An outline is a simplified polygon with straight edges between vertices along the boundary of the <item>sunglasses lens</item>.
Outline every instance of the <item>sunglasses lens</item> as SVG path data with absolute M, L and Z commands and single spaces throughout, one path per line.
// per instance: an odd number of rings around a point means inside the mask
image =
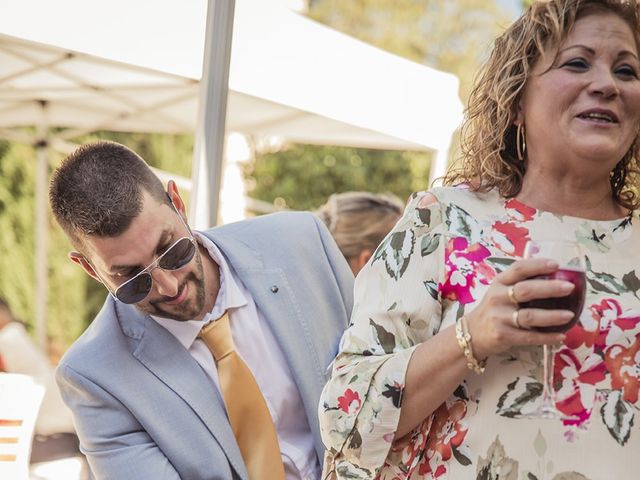
M 195 247 L 192 241 L 187 238 L 182 238 L 171 248 L 163 255 L 159 263 L 160 268 L 167 270 L 176 270 L 182 268 L 191 261 L 195 253 Z
M 151 275 L 147 273 L 143 273 L 120 286 L 115 293 L 115 295 L 122 303 L 131 304 L 140 302 L 149 294 L 152 284 L 152 279 Z

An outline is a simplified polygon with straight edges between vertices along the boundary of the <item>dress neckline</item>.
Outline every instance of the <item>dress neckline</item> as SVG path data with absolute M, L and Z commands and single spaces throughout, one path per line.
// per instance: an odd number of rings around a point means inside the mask
M 564 221 L 584 223 L 587 222 L 603 226 L 617 226 L 628 222 L 634 215 L 636 211 L 630 209 L 626 215 L 614 219 L 604 220 L 599 220 L 551 212 L 533 207 L 513 197 L 511 198 L 503 198 L 503 202 L 506 208 L 515 208 L 519 210 L 529 211 L 534 215 L 549 215 L 560 218 Z

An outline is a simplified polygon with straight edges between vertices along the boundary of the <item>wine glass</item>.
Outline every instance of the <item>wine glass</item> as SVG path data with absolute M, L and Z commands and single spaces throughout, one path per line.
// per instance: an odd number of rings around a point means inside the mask
M 553 260 L 559 264 L 558 270 L 551 274 L 533 277 L 539 279 L 555 279 L 568 281 L 574 284 L 574 289 L 565 297 L 536 299 L 520 304 L 520 308 L 558 309 L 573 311 L 574 317 L 566 324 L 535 328 L 536 330 L 546 332 L 565 332 L 575 325 L 584 307 L 586 291 L 586 279 L 585 256 L 579 243 L 573 241 L 557 240 L 543 240 L 541 241 L 529 241 L 525 250 L 525 258 L 545 258 Z M 555 407 L 555 390 L 553 384 L 553 369 L 554 347 L 544 344 L 543 349 L 543 383 L 542 400 L 537 409 L 524 415 L 526 417 L 552 419 L 572 420 L 574 418 L 566 416 Z

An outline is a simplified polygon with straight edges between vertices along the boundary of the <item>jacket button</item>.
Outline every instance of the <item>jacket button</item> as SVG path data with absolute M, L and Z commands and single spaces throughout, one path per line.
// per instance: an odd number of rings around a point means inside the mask
M 272 285 L 270 289 L 272 293 L 277 293 L 279 290 L 278 286 L 276 285 Z

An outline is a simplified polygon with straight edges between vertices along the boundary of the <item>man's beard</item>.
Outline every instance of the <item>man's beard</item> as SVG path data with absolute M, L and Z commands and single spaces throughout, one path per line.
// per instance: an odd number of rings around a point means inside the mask
M 178 321 L 186 321 L 195 319 L 201 314 L 204 307 L 205 300 L 204 283 L 204 272 L 201 258 L 198 251 L 194 257 L 195 265 L 195 271 L 190 272 L 184 280 L 179 286 L 177 295 L 180 295 L 187 284 L 189 284 L 189 297 L 178 306 L 164 305 L 163 302 L 170 301 L 172 297 L 164 297 L 158 300 L 136 305 L 138 309 L 146 314 L 172 319 Z M 167 310 L 167 306 L 170 309 L 179 309 L 179 312 Z M 192 295 L 195 289 L 195 296 Z

